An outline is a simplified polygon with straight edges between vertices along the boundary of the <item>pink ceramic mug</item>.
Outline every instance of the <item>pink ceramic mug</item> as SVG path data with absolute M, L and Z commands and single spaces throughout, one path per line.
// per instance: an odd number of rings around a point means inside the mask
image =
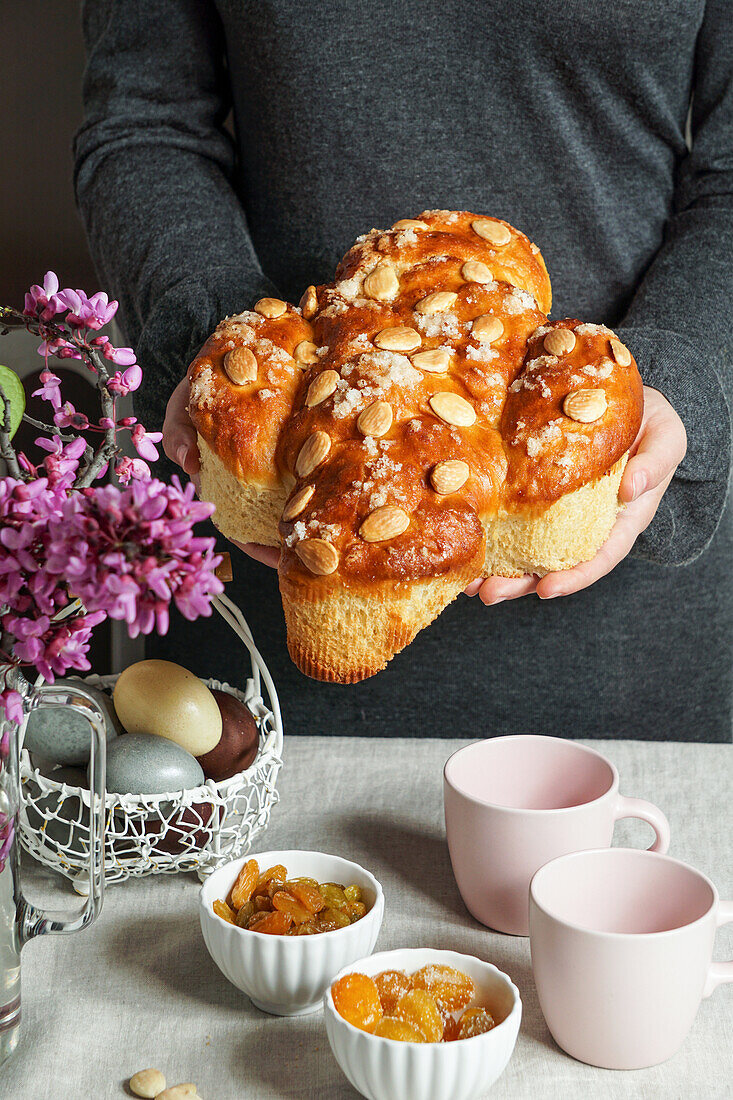
M 576 742 L 546 736 L 516 735 L 481 741 L 459 750 L 450 757 L 444 768 L 444 799 L 447 836 L 454 876 L 465 904 L 475 918 L 498 931 L 527 936 L 529 884 L 535 872 L 551 859 L 570 852 L 611 845 L 616 820 L 626 817 L 639 817 L 653 825 L 657 838 L 651 850 L 665 852 L 669 846 L 669 824 L 660 810 L 648 802 L 619 795 L 619 775 L 614 765 L 599 753 Z
M 555 1041 L 574 1058 L 600 1067 L 616 1069 L 639 1069 L 664 1061 L 678 1050 L 691 1026 L 702 998 L 710 995 L 719 983 L 733 982 L 733 962 L 711 963 L 716 927 L 733 920 L 733 902 L 721 902 L 712 883 L 704 875 L 678 860 L 644 851 L 618 848 L 579 852 L 555 859 L 535 873 L 530 890 L 530 936 L 533 970 L 541 1007 Z

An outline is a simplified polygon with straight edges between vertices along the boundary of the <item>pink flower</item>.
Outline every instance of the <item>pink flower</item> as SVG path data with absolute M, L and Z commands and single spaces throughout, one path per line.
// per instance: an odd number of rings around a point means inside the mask
M 104 292 L 98 292 L 89 299 L 83 290 L 73 290 L 68 288 L 61 291 L 58 296 L 64 307 L 70 311 L 64 321 L 71 326 L 79 328 L 84 327 L 96 330 L 100 329 L 112 319 L 117 311 L 118 305 L 116 301 L 109 302 L 108 297 Z
M 115 348 L 111 343 L 107 342 L 100 348 L 105 358 L 121 366 L 133 366 L 136 362 L 136 357 L 133 349 L 129 348 Z
M 140 480 L 148 480 L 151 476 L 151 471 L 147 464 L 142 459 L 134 459 L 124 456 L 119 461 L 115 470 L 117 476 L 119 480 L 123 485 L 128 485 L 131 479 Z
M 54 409 L 60 409 L 62 403 L 60 393 L 61 380 L 49 370 L 43 370 L 40 375 L 41 387 L 32 393 L 32 396 L 38 396 L 51 403 Z
M 65 307 L 58 295 L 59 284 L 58 279 L 54 272 L 48 271 L 44 277 L 43 286 L 33 285 L 25 297 L 24 312 L 27 316 L 36 317 L 40 320 L 49 321 L 58 313 L 64 311 Z
M 138 389 L 142 381 L 142 371 L 137 363 L 134 363 L 123 372 L 117 371 L 107 383 L 108 389 L 117 394 L 124 396 Z
M 58 427 L 70 427 L 80 431 L 86 430 L 89 426 L 89 421 L 86 415 L 78 412 L 70 402 L 65 402 L 54 414 L 53 418 L 54 424 Z
M 23 721 L 24 714 L 22 697 L 17 691 L 6 689 L 0 693 L 0 707 L 4 712 L 6 720 L 19 724 Z M 7 752 L 3 754 L 0 749 L 0 756 L 7 756 Z
M 149 461 L 156 461 L 159 457 L 159 453 L 154 444 L 162 440 L 162 432 L 146 432 L 141 424 L 136 424 L 133 428 L 131 434 L 132 441 L 139 455 L 143 458 Z

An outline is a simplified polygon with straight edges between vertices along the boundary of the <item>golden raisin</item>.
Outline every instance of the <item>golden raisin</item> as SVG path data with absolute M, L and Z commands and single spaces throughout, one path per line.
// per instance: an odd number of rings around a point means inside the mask
M 349 902 L 345 910 L 351 922 L 354 923 L 362 918 L 366 913 L 366 907 L 364 903 L 360 902 Z
M 215 899 L 212 906 L 214 913 L 226 921 L 232 924 L 236 924 L 236 914 L 225 901 L 219 899 Z
M 335 909 L 327 908 L 317 914 L 315 922 L 320 932 L 332 931 L 341 928 L 346 927 L 351 923 L 347 913 Z
M 303 907 L 313 914 L 317 913 L 325 907 L 325 902 L 318 888 L 305 880 L 296 880 L 285 883 L 285 889 L 297 899 Z
M 396 1041 L 424 1043 L 426 1041 L 423 1035 L 410 1024 L 405 1021 L 389 1016 L 385 1016 L 379 1022 L 374 1030 L 373 1034 Z
M 383 1011 L 386 1016 L 391 1016 L 399 1001 L 412 987 L 412 981 L 404 972 L 395 970 L 387 970 L 376 975 L 374 980 L 378 990 Z
M 237 911 L 236 922 L 240 927 L 246 927 L 249 920 L 256 911 L 254 902 L 250 900 L 247 902 Z
M 334 983 L 331 990 L 334 1004 L 340 1015 L 355 1027 L 369 1032 L 373 1031 L 382 1016 L 382 1011 L 377 988 L 372 978 L 359 973 L 351 973 L 344 976 Z
M 487 1009 L 481 1007 L 467 1009 L 460 1018 L 459 1025 L 458 1038 L 463 1039 L 470 1038 L 490 1031 L 495 1025 L 493 1018 Z
M 288 934 L 297 936 L 306 935 L 313 935 L 318 933 L 319 929 L 312 922 L 305 922 L 294 926 L 290 929 Z
M 346 898 L 349 902 L 362 902 L 362 893 L 361 888 L 357 885 L 353 884 L 346 887 L 343 892 Z
M 237 910 L 249 900 L 258 881 L 259 869 L 257 861 L 253 859 L 246 862 L 241 869 L 230 892 L 231 906 Z
M 292 919 L 294 923 L 298 924 L 311 921 L 313 914 L 288 892 L 281 890 L 274 893 L 272 900 L 272 904 L 274 909 L 288 914 Z
M 348 903 L 344 893 L 344 889 L 337 884 L 327 883 L 319 886 L 319 891 L 327 907 L 339 910 L 346 909 Z
M 254 897 L 253 903 L 255 911 L 259 913 L 262 912 L 271 912 L 273 908 L 271 900 L 266 894 L 264 895 L 258 895 Z
M 449 966 L 438 964 L 424 966 L 414 973 L 412 977 L 414 987 L 426 990 L 450 1012 L 467 1007 L 474 995 L 475 989 L 473 981 L 469 976 Z
M 434 998 L 424 990 L 413 988 L 400 999 L 394 1011 L 394 1016 L 408 1023 L 421 1032 L 428 1042 L 439 1042 L 443 1034 L 443 1022 Z
M 262 933 L 276 935 L 283 935 L 287 933 L 293 922 L 291 917 L 286 912 L 272 912 L 255 914 L 250 920 L 248 925 L 248 929 Z
M 274 865 L 262 873 L 259 877 L 253 892 L 253 896 L 266 896 L 271 898 L 276 890 L 281 888 L 287 878 L 287 871 L 284 865 Z
M 259 876 L 258 885 L 263 885 L 274 879 L 281 882 L 285 882 L 287 878 L 287 870 L 285 866 L 280 863 L 269 868 Z

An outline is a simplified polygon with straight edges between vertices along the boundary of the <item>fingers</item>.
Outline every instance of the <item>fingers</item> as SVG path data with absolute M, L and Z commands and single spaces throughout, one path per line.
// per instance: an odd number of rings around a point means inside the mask
M 649 388 L 645 388 L 645 413 L 641 429 L 635 445 L 635 450 L 626 467 L 619 491 L 619 499 L 627 503 L 637 500 L 643 493 L 657 488 L 673 474 L 686 452 L 687 443 L 685 428 L 680 418 L 662 395 Z
M 232 539 L 236 546 L 249 556 L 254 559 L 272 568 L 277 569 L 279 562 L 280 552 L 279 548 L 252 543 L 244 544 Z
M 163 428 L 163 449 L 168 458 L 183 468 L 186 473 L 192 476 L 198 473 L 200 467 L 196 433 L 188 414 L 188 382 L 185 377 L 175 389 L 168 402 Z
M 641 498 L 630 505 L 620 514 L 609 537 L 591 561 L 581 563 L 570 569 L 548 574 L 537 584 L 537 594 L 542 600 L 570 595 L 591 585 L 615 568 L 630 552 L 638 536 L 651 522 L 671 478 L 671 474 L 660 487 L 644 494 Z
M 491 577 L 485 580 L 479 589 L 479 596 L 482 602 L 488 606 L 527 595 L 535 591 L 538 583 L 538 578 L 532 574 L 519 578 Z

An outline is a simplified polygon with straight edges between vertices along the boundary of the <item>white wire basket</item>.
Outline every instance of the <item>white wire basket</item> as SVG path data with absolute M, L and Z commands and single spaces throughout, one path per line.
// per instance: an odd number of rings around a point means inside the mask
M 211 780 L 196 788 L 159 795 L 106 794 L 105 880 L 107 884 L 151 874 L 197 871 L 202 879 L 219 865 L 246 853 L 269 822 L 270 812 L 278 800 L 276 784 L 282 763 L 283 731 L 278 697 L 272 678 L 256 646 L 243 615 L 232 601 L 222 595 L 213 600 L 214 607 L 248 649 L 252 672 L 243 691 L 213 679 L 203 680 L 211 688 L 227 691 L 244 703 L 255 719 L 259 732 L 259 752 L 249 769 L 217 783 Z M 33 767 L 27 749 L 21 752 L 21 785 L 23 804 L 19 818 L 22 847 L 42 863 L 69 878 L 80 893 L 88 888 L 90 790 L 54 780 Z M 86 682 L 104 690 L 112 688 L 118 676 L 93 676 L 85 678 Z M 261 694 L 263 684 L 267 694 L 267 703 Z

